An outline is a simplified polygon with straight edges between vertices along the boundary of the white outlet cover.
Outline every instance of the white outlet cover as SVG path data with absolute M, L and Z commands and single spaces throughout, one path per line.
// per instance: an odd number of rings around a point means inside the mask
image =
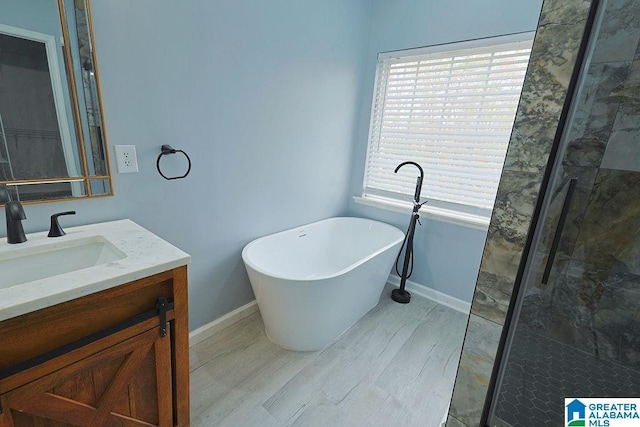
M 138 172 L 138 168 L 136 152 L 134 145 L 114 145 L 114 147 L 116 158 L 116 162 L 118 173 L 134 173 Z

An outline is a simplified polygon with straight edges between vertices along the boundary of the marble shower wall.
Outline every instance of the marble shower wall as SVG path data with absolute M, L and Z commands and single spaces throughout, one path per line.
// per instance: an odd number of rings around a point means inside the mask
M 529 65 L 511 137 L 482 260 L 468 326 L 450 408 L 448 426 L 478 426 L 505 318 L 544 172 L 567 94 L 579 47 L 585 27 L 591 0 L 544 0 Z
M 565 139 L 564 151 L 558 154 L 562 160 L 556 171 L 558 178 L 550 206 L 544 216 L 543 228 L 533 261 L 538 276 L 528 278 L 518 324 L 535 333 L 572 346 L 604 360 L 620 363 L 629 368 L 640 370 L 639 318 L 634 309 L 640 306 L 640 272 L 638 268 L 638 255 L 640 200 L 639 188 L 640 152 L 638 148 L 640 115 L 638 43 L 640 39 L 640 3 L 627 0 L 607 1 L 601 29 L 595 41 L 592 56 L 574 103 L 575 108 Z M 541 274 L 566 193 L 566 183 L 572 178 L 578 178 L 578 184 L 560 242 L 548 285 L 541 283 Z
M 640 2 L 633 0 L 609 0 L 590 64 L 574 102 L 580 106 L 569 123 L 560 157 L 559 173 L 532 261 L 537 271 L 529 280 L 519 323 L 534 333 L 567 343 L 604 359 L 640 370 L 640 319 L 636 310 L 640 303 L 640 169 L 640 51 Z M 485 247 L 450 410 L 448 426 L 475 426 L 479 424 L 498 345 L 540 186 L 575 63 L 591 0 L 545 0 L 526 78 Z M 570 178 L 579 178 L 548 286 L 541 283 L 541 275 Z
M 640 306 L 640 173 L 632 171 L 601 169 L 595 184 L 568 267 L 559 282 L 554 297 L 549 300 L 550 312 L 549 325 L 546 335 L 552 339 L 582 350 L 603 360 L 615 362 L 640 373 L 640 316 L 637 311 Z

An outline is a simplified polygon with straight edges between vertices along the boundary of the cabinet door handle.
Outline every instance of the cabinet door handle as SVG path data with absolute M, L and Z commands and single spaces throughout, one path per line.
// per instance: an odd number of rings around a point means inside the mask
M 167 311 L 173 309 L 173 304 L 169 303 L 166 297 L 157 297 L 156 308 L 158 311 L 159 320 L 160 336 L 164 338 L 167 334 L 167 329 L 166 325 L 167 321 Z
M 577 182 L 577 178 L 572 178 L 569 183 L 564 202 L 555 233 L 546 264 L 541 283 L 547 285 L 556 254 L 567 218 L 570 206 L 571 206 L 572 200 Z

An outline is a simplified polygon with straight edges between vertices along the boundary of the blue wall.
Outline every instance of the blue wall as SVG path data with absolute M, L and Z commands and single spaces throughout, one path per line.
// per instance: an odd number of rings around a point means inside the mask
M 198 327 L 254 299 L 239 253 L 246 243 L 259 236 L 346 212 L 353 137 L 355 130 L 359 81 L 370 12 L 369 0 L 300 0 L 232 0 L 175 2 L 167 0 L 137 0 L 133 2 L 92 1 L 96 47 L 104 101 L 107 135 L 110 144 L 136 144 L 140 173 L 118 174 L 113 166 L 115 197 L 27 206 L 26 232 L 48 229 L 48 216 L 55 211 L 74 209 L 79 213 L 74 218 L 65 218 L 65 224 L 73 225 L 128 217 L 191 254 L 190 277 L 190 304 L 191 328 Z M 193 169 L 187 180 L 164 181 L 155 170 L 155 161 L 162 143 L 183 149 L 193 158 Z
M 374 0 L 371 19 L 370 37 L 361 85 L 361 100 L 357 135 L 355 140 L 351 180 L 351 195 L 361 195 L 377 53 L 526 31 L 535 31 L 542 3 L 542 0 L 393 0 Z M 471 302 L 475 285 L 487 230 L 444 222 L 423 214 L 421 218 L 422 226 L 418 226 L 414 243 L 415 269 L 410 280 L 465 301 Z M 382 220 L 406 230 L 410 216 L 358 204 L 351 200 L 348 214 Z

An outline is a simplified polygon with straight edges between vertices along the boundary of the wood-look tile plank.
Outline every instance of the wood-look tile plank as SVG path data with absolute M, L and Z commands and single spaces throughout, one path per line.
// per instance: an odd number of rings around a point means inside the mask
M 288 422 L 297 416 L 302 408 L 310 403 L 319 391 L 324 392 L 327 397 L 335 403 L 343 399 L 347 393 L 361 382 L 373 381 L 377 373 L 382 371 L 412 333 L 426 313 L 436 308 L 436 303 L 423 299 L 416 300 L 413 307 L 397 304 L 384 297 L 381 303 L 349 330 L 335 343 L 319 353 L 313 362 L 307 366 L 263 405 L 275 418 L 283 422 Z
M 455 377 L 466 321 L 465 316 L 445 307 L 440 306 L 430 312 L 420 323 L 413 333 L 376 381 L 378 386 L 409 405 L 417 413 L 438 413 L 441 417 L 449 402 L 452 389 L 451 378 Z M 429 399 L 423 399 L 423 394 L 428 389 Z
M 308 363 L 308 359 L 313 356 L 307 354 L 290 352 L 285 355 L 279 354 L 272 357 L 249 377 L 237 386 L 229 390 L 210 403 L 198 416 L 205 416 L 216 425 L 236 419 L 236 413 L 255 412 L 257 407 L 261 407 L 262 402 L 279 389 L 294 375 Z
M 415 421 L 415 415 L 413 409 L 403 402 L 393 396 L 389 395 L 385 401 L 368 420 L 367 424 L 359 424 L 359 426 L 376 427 L 386 427 L 390 426 L 397 427 L 433 427 L 428 425 L 416 424 Z
M 190 348 L 190 372 L 194 371 L 204 364 L 213 360 L 245 349 L 264 334 L 263 322 L 258 311 L 244 318 L 232 325 L 220 331 L 213 336 L 196 344 Z
M 193 388 L 199 396 L 192 401 L 192 413 L 194 417 L 205 418 L 214 425 L 221 423 L 235 411 L 239 411 L 242 406 L 249 413 L 282 386 L 314 357 L 313 353 L 304 353 L 287 351 L 275 345 L 266 337 L 260 316 L 256 312 L 244 327 L 251 327 L 261 333 L 255 335 L 247 334 L 251 338 L 247 345 L 239 344 L 232 351 L 220 352 L 208 362 L 198 367 L 192 374 L 196 383 Z M 213 347 L 224 348 L 225 340 Z M 211 382 L 212 386 L 207 389 L 207 382 Z
M 282 424 L 275 420 L 265 409 L 258 405 L 259 406 L 252 406 L 249 411 L 244 406 L 238 410 L 221 420 L 215 420 L 212 418 L 205 419 L 203 423 L 198 420 L 193 426 L 205 426 L 228 427 L 249 427 L 253 426 L 258 427 L 283 427 Z
M 212 337 L 194 346 L 191 352 L 192 426 L 228 425 L 233 426 L 361 426 L 437 426 L 446 409 L 453 384 L 466 322 L 466 316 L 417 296 L 407 306 L 390 301 L 387 289 L 380 303 L 333 344 L 321 351 L 304 353 L 287 351 L 279 348 L 266 337 L 259 313 L 249 316 Z
M 341 410 L 341 413 L 346 414 L 344 420 L 338 425 L 353 426 L 369 426 L 375 424 L 375 418 L 377 413 L 386 403 L 391 396 L 385 391 L 370 382 L 361 382 L 348 393 L 343 400 L 337 403 L 336 407 Z
M 295 427 L 321 427 L 343 425 L 347 415 L 342 408 L 337 408 L 335 404 L 324 395 L 321 392 L 316 398 L 305 407 L 291 424 L 286 424 Z
M 190 404 L 191 410 L 191 417 L 192 425 L 197 426 L 206 426 L 210 424 L 199 424 L 198 419 L 201 415 L 207 412 L 211 406 L 233 390 L 228 386 L 208 375 L 206 371 L 203 370 L 191 375 L 191 400 Z

